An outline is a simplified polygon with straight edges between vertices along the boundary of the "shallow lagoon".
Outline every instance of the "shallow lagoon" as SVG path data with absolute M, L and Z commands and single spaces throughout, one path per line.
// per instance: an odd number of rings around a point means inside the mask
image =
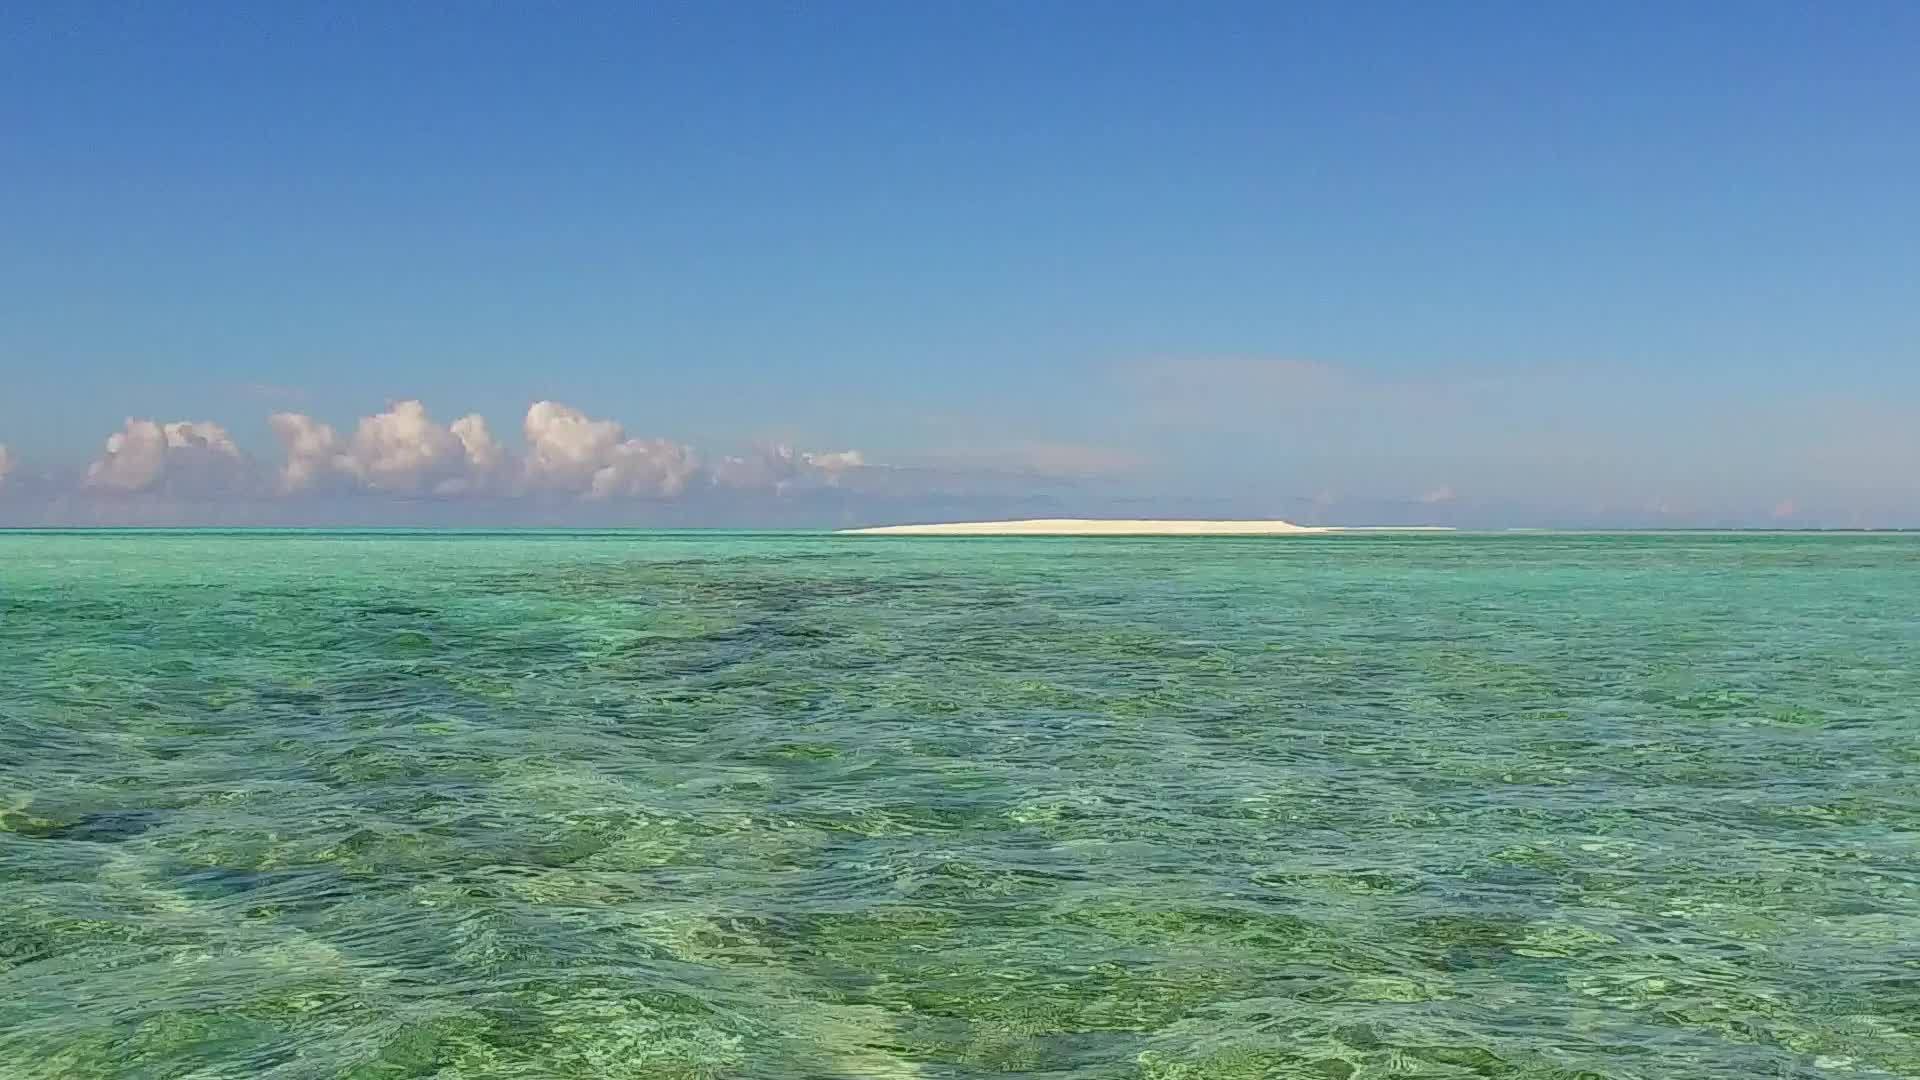
M 0 533 L 0 1075 L 12 1077 L 579 1077 L 1692 1078 L 1920 1076 L 1920 536 L 1341 536 L 1256 539 L 897 539 L 796 534 L 158 533 Z

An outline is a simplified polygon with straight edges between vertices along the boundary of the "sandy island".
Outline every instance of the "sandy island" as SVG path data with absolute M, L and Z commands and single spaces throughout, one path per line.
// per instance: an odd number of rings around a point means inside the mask
M 1280 520 L 1031 519 L 1027 520 L 899 525 L 840 530 L 845 533 L 871 535 L 1003 536 L 1159 536 L 1282 535 L 1366 531 L 1448 531 L 1439 527 L 1395 527 L 1359 529 L 1338 527 L 1302 526 Z

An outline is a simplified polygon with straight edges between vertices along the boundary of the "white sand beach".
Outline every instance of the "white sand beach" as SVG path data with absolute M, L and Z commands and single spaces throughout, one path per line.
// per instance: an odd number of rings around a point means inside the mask
M 1280 520 L 1030 519 L 1026 520 L 899 525 L 840 530 L 845 533 L 875 535 L 995 536 L 1094 536 L 1257 535 L 1309 534 L 1337 531 L 1331 528 L 1303 526 Z
M 837 530 L 847 535 L 1008 536 L 1259 536 L 1369 532 L 1452 532 L 1451 526 L 1303 526 L 1279 520 L 1094 519 L 1029 519 L 1025 520 L 894 525 Z

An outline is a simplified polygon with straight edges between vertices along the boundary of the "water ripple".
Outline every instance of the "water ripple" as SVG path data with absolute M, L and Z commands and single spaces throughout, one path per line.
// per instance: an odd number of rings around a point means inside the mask
M 0 534 L 0 946 L 0 1073 L 8 1077 L 1073 1078 L 1879 1078 L 1920 1076 L 1920 543 L 1905 536 L 1335 537 L 958 541 L 775 535 Z

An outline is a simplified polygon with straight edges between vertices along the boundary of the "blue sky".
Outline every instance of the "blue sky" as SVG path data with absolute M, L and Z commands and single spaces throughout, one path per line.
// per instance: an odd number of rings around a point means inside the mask
M 548 399 L 623 425 L 620 437 L 692 446 L 704 470 L 683 486 L 580 516 L 787 522 L 1008 507 L 1415 518 L 1466 524 L 1920 524 L 1920 138 L 1920 6 L 1725 3 L 1676 6 L 1117 4 L 23 6 L 0 15 L 0 426 L 12 470 L 0 501 L 14 521 L 115 514 L 121 498 L 171 520 L 236 513 L 223 504 L 303 497 L 307 515 L 405 495 L 393 515 L 450 513 L 427 485 L 376 483 L 354 439 L 361 419 L 418 398 L 439 424 L 478 412 L 516 458 L 529 403 Z M 230 491 L 184 478 L 203 462 L 173 458 L 144 490 L 111 490 L 84 475 L 126 418 L 217 423 L 257 477 Z M 863 466 L 709 500 L 709 464 L 776 443 L 819 453 L 858 449 Z M 285 489 L 274 411 L 301 412 L 335 429 L 339 477 L 327 497 Z M 532 514 L 499 488 L 480 514 Z

